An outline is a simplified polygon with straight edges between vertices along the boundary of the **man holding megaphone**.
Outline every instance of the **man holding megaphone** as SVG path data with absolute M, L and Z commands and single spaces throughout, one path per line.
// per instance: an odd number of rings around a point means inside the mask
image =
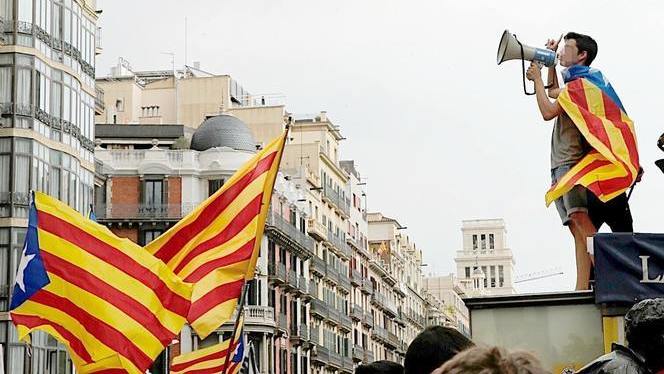
M 544 120 L 554 120 L 551 143 L 551 168 L 552 186 L 545 196 L 547 205 L 554 201 L 563 224 L 569 227 L 575 243 L 577 275 L 576 290 L 588 290 L 592 259 L 587 250 L 587 239 L 596 233 L 596 229 L 589 215 L 588 204 L 588 194 L 593 193 L 602 203 L 624 195 L 625 190 L 636 182 L 639 166 L 633 123 L 628 117 L 620 100 L 610 84 L 600 71 L 589 67 L 597 55 L 597 44 L 594 39 L 586 35 L 570 32 L 564 36 L 564 44 L 558 56 L 561 65 L 566 68 L 561 72 L 566 86 L 560 87 L 558 83 L 555 64 L 548 64 L 548 85 L 545 87 L 541 74 L 541 60 L 534 58 L 526 74 L 527 78 L 534 82 L 537 104 Z M 547 49 L 556 52 L 559 41 L 549 40 L 546 44 Z

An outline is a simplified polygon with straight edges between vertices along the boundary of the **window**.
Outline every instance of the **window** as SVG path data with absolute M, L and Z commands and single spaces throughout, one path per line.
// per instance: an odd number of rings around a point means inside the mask
M 504 269 L 503 265 L 499 265 L 498 268 L 499 286 L 500 287 L 504 287 Z
M 496 267 L 494 266 L 490 266 L 490 272 L 491 288 L 495 288 L 496 286 Z
M 482 271 L 484 274 L 484 278 L 483 285 L 484 283 L 484 288 L 487 288 L 488 286 L 488 275 L 487 268 L 486 266 L 482 266 Z
M 470 267 L 465 267 L 465 278 L 470 278 L 471 274 Z
M 12 96 L 11 92 L 12 86 L 12 80 L 11 67 L 0 67 L 0 103 L 10 103 L 12 100 Z
M 225 181 L 224 179 L 214 179 L 208 181 L 208 196 L 212 195 L 218 190 L 222 187 Z
M 486 236 L 485 234 L 481 234 L 481 248 L 482 250 L 486 250 Z
M 472 248 L 473 250 L 477 250 L 478 248 L 478 239 L 477 235 L 472 235 Z
M 494 234 L 489 234 L 489 249 L 495 249 Z
M 151 207 L 159 206 L 162 204 L 163 190 L 162 192 L 163 184 L 163 180 L 144 180 L 144 185 L 143 202 L 146 206 Z
M 145 230 L 143 233 L 144 241 L 143 245 L 145 245 L 149 243 L 155 239 L 162 234 L 162 230 Z

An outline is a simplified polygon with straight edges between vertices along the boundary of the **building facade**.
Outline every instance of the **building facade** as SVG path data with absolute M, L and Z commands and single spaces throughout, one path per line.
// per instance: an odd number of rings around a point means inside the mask
M 95 0 L 2 0 L 0 4 L 0 240 L 2 268 L 0 278 L 0 342 L 3 348 L 5 373 L 45 373 L 48 366 L 50 373 L 71 373 L 72 367 L 64 348 L 44 333 L 34 333 L 32 339 L 32 352 L 30 356 L 24 345 L 16 341 L 16 332 L 7 313 L 11 291 L 26 232 L 31 190 L 43 191 L 63 201 L 81 212 L 85 212 L 92 201 L 95 181 L 94 146 L 94 115 L 103 109 L 98 97 L 102 93 L 95 89 L 95 57 L 101 50 L 97 24 L 98 15 Z
M 515 262 L 511 250 L 507 247 L 505 222 L 501 219 L 485 219 L 483 220 L 464 220 L 462 224 L 463 250 L 457 252 L 455 259 L 458 278 L 468 296 L 485 295 L 507 295 L 515 293 L 513 274 Z M 481 279 L 478 285 L 473 279 Z
M 440 309 L 446 318 L 445 324 L 449 325 L 456 328 L 465 335 L 470 336 L 470 331 L 469 310 L 465 305 L 462 298 L 465 297 L 465 289 L 454 274 L 450 274 L 445 276 L 428 277 L 424 279 L 424 286 L 427 292 L 441 302 L 443 306 L 435 309 Z

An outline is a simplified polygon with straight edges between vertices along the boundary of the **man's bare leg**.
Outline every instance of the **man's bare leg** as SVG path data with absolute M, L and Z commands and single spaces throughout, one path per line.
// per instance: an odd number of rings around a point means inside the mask
M 570 215 L 570 220 L 569 227 L 574 238 L 575 246 L 577 275 L 576 290 L 589 290 L 589 281 L 592 261 L 587 249 L 587 238 L 595 234 L 596 230 L 589 217 L 587 212 L 575 212 Z

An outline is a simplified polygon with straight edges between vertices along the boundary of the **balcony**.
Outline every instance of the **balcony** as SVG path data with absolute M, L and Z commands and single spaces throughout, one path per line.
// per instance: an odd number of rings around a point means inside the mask
M 319 328 L 312 328 L 309 330 L 310 334 L 310 341 L 314 344 L 320 344 L 320 337 Z
M 244 320 L 246 325 L 254 325 L 274 327 L 276 326 L 274 308 L 272 307 L 252 305 L 247 305 L 244 309 Z
M 332 230 L 328 230 L 327 237 L 327 241 L 332 245 L 332 249 L 338 254 L 346 259 L 349 259 L 351 255 L 350 247 L 346 244 L 345 239 L 340 235 L 336 235 Z
M 307 231 L 309 235 L 320 241 L 327 241 L 327 228 L 323 224 L 319 222 L 314 218 L 309 218 L 308 220 Z
M 374 327 L 374 323 L 372 314 L 366 313 L 362 321 L 363 325 L 367 327 L 373 329 Z
M 105 108 L 104 94 L 104 90 L 97 86 L 95 86 L 95 93 L 96 91 L 95 100 L 95 113 L 96 115 L 100 115 L 104 112 Z
M 290 335 L 290 341 L 296 344 L 300 344 L 304 342 L 309 340 L 309 330 L 308 326 L 304 324 L 296 325 L 291 324 Z
M 284 264 L 280 263 L 269 263 L 268 266 L 268 277 L 269 281 L 279 284 L 286 282 L 286 269 Z
M 349 278 L 344 274 L 340 274 L 339 277 L 338 287 L 347 293 L 350 293 L 351 289 L 351 284 Z
M 395 333 L 389 332 L 388 331 L 387 339 L 386 343 L 393 348 L 397 348 L 399 345 L 399 340 Z
M 377 273 L 381 277 L 385 275 L 388 268 L 388 265 L 383 260 L 375 256 L 369 260 L 369 267 Z
M 331 307 L 327 309 L 329 309 L 328 320 L 331 324 L 338 326 L 340 323 L 340 318 L 341 314 L 339 310 L 333 307 Z
M 335 368 L 340 369 L 342 366 L 342 359 L 340 355 L 335 352 L 330 352 L 329 358 L 330 356 L 329 365 Z
M 297 275 L 291 268 L 291 270 L 287 272 L 287 281 L 285 284 L 286 288 L 290 288 L 291 290 L 295 290 L 297 289 L 298 279 Z
M 388 333 L 386 329 L 382 327 L 378 326 L 375 326 L 372 331 L 372 336 L 376 339 L 384 343 L 388 343 Z
M 364 360 L 365 352 L 365 350 L 361 347 L 357 345 L 354 345 L 352 351 L 352 355 L 353 361 L 358 362 L 360 362 Z
M 286 315 L 284 314 L 279 313 L 278 315 L 277 324 L 277 329 L 283 332 L 289 331 L 288 330 L 288 320 Z
M 365 351 L 364 362 L 373 362 L 374 360 L 374 355 L 372 351 L 368 350 Z
M 132 220 L 178 220 L 182 218 L 184 209 L 183 204 L 121 204 L 103 205 L 95 206 L 95 212 L 96 216 L 99 221 L 108 221 L 119 220 L 123 221 Z
M 305 259 L 312 257 L 314 248 L 314 241 L 309 236 L 302 232 L 293 224 L 289 222 L 280 215 L 274 212 L 270 212 L 267 217 L 266 226 L 266 233 L 275 236 L 277 240 L 278 240 L 293 247 L 295 251 Z
M 329 308 L 327 304 L 321 300 L 317 299 L 312 299 L 311 304 L 311 311 L 310 309 L 311 314 L 316 315 L 317 315 L 323 319 L 328 319 L 329 317 Z
M 342 312 L 340 315 L 340 329 L 348 332 L 352 331 L 352 321 L 350 317 L 344 313 Z
M 355 286 L 361 286 L 362 282 L 362 278 L 361 273 L 357 270 L 353 268 L 351 268 L 350 275 L 350 282 Z
M 373 285 L 368 279 L 363 279 L 362 282 L 361 287 L 361 291 L 366 294 L 371 294 L 374 292 Z
M 362 307 L 361 307 L 358 305 L 353 305 L 351 308 L 350 316 L 353 320 L 360 321 L 363 319 L 364 313 Z
M 349 357 L 344 357 L 346 356 L 342 357 L 342 370 L 343 372 L 352 374 L 353 372 L 353 362 L 351 358 Z
M 309 280 L 302 276 L 301 275 L 298 279 L 297 284 L 297 288 L 300 293 L 305 296 L 309 296 Z
M 319 257 L 318 256 L 314 256 L 311 260 L 311 265 L 310 270 L 320 275 L 321 276 L 325 276 L 327 267 L 325 261 Z
M 321 187 L 321 183 L 320 176 L 319 174 L 312 171 L 308 168 L 305 168 L 306 178 L 309 183 L 315 188 L 319 188 Z
M 339 271 L 331 267 L 327 267 L 327 279 L 336 284 L 339 282 Z
M 311 360 L 314 365 L 318 364 L 319 366 L 327 365 L 330 360 L 330 355 L 329 350 L 325 347 L 321 345 L 316 344 L 313 349 L 311 355 Z
M 340 214 L 345 217 L 349 217 L 350 209 L 350 203 L 349 199 L 344 197 L 338 192 L 333 189 L 330 185 L 326 184 L 324 187 L 323 199 L 335 207 Z

